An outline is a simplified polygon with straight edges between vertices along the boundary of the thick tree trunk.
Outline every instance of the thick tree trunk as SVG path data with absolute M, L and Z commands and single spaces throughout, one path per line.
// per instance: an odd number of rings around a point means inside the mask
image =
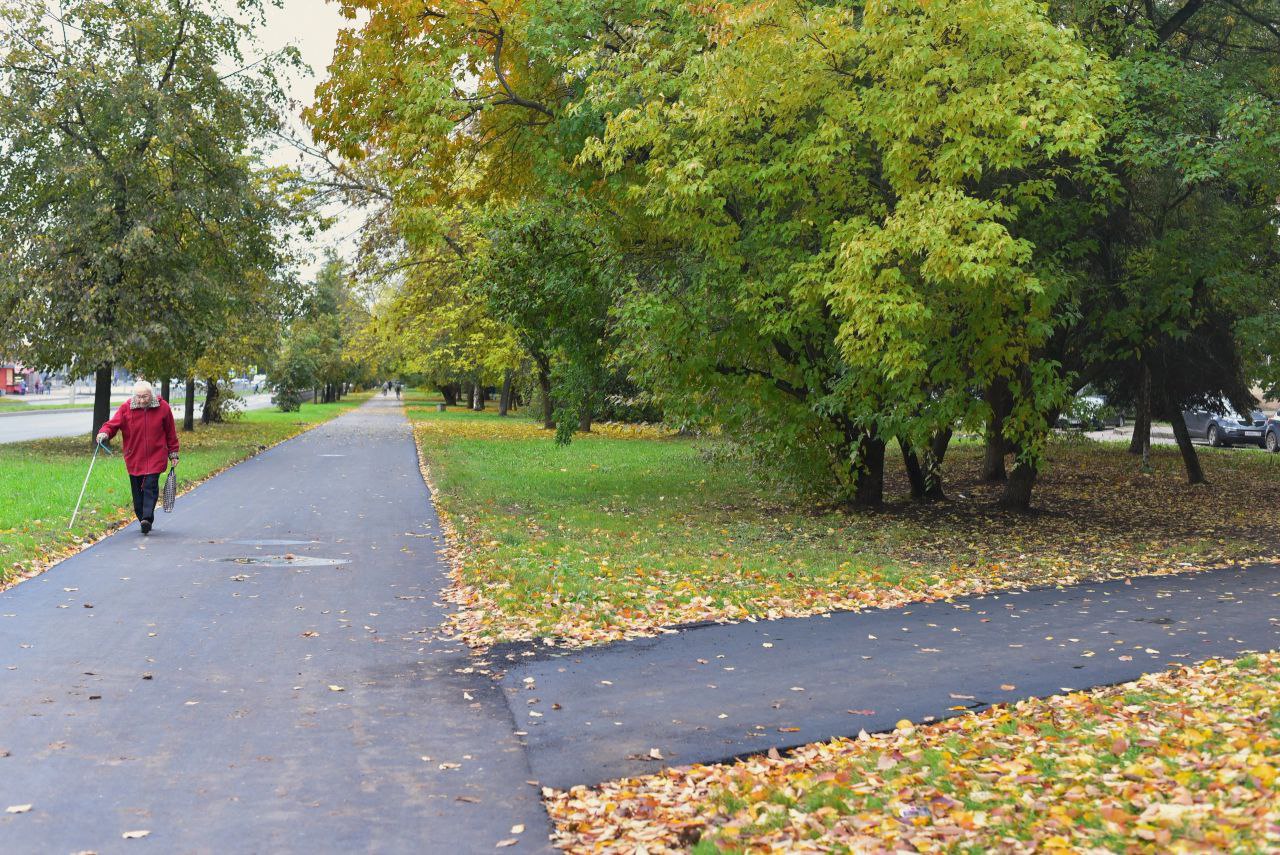
M 1003 435 L 1004 421 L 1010 405 L 1008 386 L 1004 382 L 998 381 L 987 390 L 986 399 L 992 413 L 985 435 L 985 452 L 981 477 L 984 482 L 993 483 L 1006 481 L 1007 476 L 1005 466 L 1005 457 L 1008 452 L 1008 444 Z
M 499 401 L 499 415 L 503 417 L 507 416 L 511 406 L 513 379 L 512 370 L 507 370 L 504 375 L 503 383 Z
M 905 441 L 899 440 L 902 455 L 910 486 L 911 497 L 915 500 L 924 500 L 927 490 L 927 481 L 924 470 L 913 448 Z
M 584 433 L 591 433 L 593 415 L 590 402 L 584 400 L 579 411 L 579 418 L 578 431 Z
M 943 487 L 943 476 L 942 467 L 953 433 L 950 427 L 932 436 L 929 450 L 924 461 L 926 482 L 925 499 L 945 500 L 946 496 Z
M 1129 455 L 1141 455 L 1145 445 L 1149 444 L 1151 426 L 1150 413 L 1144 409 L 1140 400 L 1137 409 L 1133 432 L 1128 450 Z
M 885 442 L 877 436 L 865 436 L 860 443 L 861 454 L 860 466 L 855 482 L 854 504 L 861 507 L 877 507 L 883 504 L 883 494 Z
M 538 380 L 542 398 L 543 416 L 543 428 L 550 430 L 555 429 L 554 408 L 551 393 L 551 385 L 549 364 L 545 361 L 538 361 Z
M 1133 432 L 1128 450 L 1128 453 L 1136 456 L 1142 454 L 1144 445 L 1149 443 L 1151 424 L 1150 403 L 1145 395 L 1140 394 L 1136 406 L 1136 413 Z
M 185 381 L 185 395 L 183 428 L 184 432 L 190 432 L 194 430 L 195 386 L 195 380 L 193 376 L 188 376 Z
M 473 384 L 472 399 L 473 403 L 472 406 L 473 410 L 478 412 L 485 410 L 485 388 L 481 382 L 478 381 Z
M 459 388 L 457 384 L 443 384 L 438 387 L 446 406 L 457 406 L 458 400 Z
M 1191 440 L 1190 434 L 1180 412 L 1175 412 L 1172 419 L 1173 431 L 1182 457 L 1189 484 L 1200 484 L 1207 483 L 1198 458 L 1198 454 Z
M 1036 466 L 1022 461 L 1017 461 L 1008 477 L 1003 494 L 1000 501 L 1000 506 L 1006 510 L 1025 511 L 1030 509 L 1032 494 L 1038 472 Z
M 94 438 L 103 425 L 111 418 L 111 393 L 112 365 L 105 364 L 97 369 L 95 373 L 95 390 L 93 410 L 93 423 L 91 433 L 91 444 L 95 442 Z
M 219 409 L 220 391 L 216 379 L 207 377 L 206 384 L 207 393 L 202 412 L 201 423 L 207 425 L 221 420 Z
M 161 387 L 160 396 L 164 401 L 169 402 L 171 387 L 171 379 L 167 377 L 161 381 Z

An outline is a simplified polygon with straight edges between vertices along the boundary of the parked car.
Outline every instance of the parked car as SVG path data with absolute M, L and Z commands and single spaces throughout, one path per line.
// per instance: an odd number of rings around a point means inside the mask
M 1276 413 L 1267 419 L 1264 430 L 1264 447 L 1269 451 L 1275 453 L 1280 453 L 1280 409 Z
M 1247 444 L 1264 447 L 1264 433 L 1267 423 L 1266 415 L 1260 411 L 1253 411 L 1247 415 L 1233 412 L 1215 412 L 1205 409 L 1197 409 L 1183 412 L 1184 421 L 1192 437 L 1203 437 L 1211 446 L 1218 447 L 1240 444 Z
M 1062 429 L 1101 430 L 1107 427 L 1124 427 L 1125 423 L 1124 415 L 1111 406 L 1104 396 L 1091 394 L 1089 395 L 1078 395 L 1071 400 L 1058 419 L 1058 427 Z

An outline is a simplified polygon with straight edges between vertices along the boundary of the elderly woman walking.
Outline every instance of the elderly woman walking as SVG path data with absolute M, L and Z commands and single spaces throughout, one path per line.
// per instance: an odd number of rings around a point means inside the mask
M 159 493 L 159 476 L 164 473 L 169 461 L 177 462 L 179 457 L 179 444 L 172 412 L 167 402 L 157 397 L 151 385 L 146 380 L 135 383 L 132 395 L 101 428 L 97 436 L 99 443 L 108 441 L 118 431 L 123 434 L 124 456 L 131 486 L 135 513 L 144 535 L 149 534 L 154 523 L 154 512 Z

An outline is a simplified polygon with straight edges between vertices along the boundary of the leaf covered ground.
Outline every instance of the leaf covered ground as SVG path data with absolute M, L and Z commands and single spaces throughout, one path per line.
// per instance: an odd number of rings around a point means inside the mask
M 674 768 L 656 775 L 563 792 L 544 790 L 559 846 L 573 853 L 795 851 L 872 852 L 1280 852 L 1280 704 L 1280 652 L 1174 670 L 1106 689 L 1024 701 L 918 728 L 904 722 L 892 733 L 810 745 L 781 756 L 775 752 L 730 764 Z
M 114 456 L 98 456 L 74 530 L 67 527 L 90 465 L 88 430 L 90 415 L 85 413 L 86 437 L 62 438 L 0 445 L 0 495 L 4 514 L 0 521 L 0 588 L 44 571 L 48 566 L 80 550 L 133 519 L 131 494 L 118 439 L 113 444 Z M 254 410 L 229 423 L 198 427 L 193 433 L 178 432 L 182 450 L 178 472 L 183 490 L 240 461 L 358 405 L 366 396 L 360 395 L 336 404 L 304 405 L 300 412 L 284 413 L 272 410 Z
M 1210 485 L 1186 486 L 1176 449 L 1152 449 L 1153 475 L 1139 475 L 1137 461 L 1121 447 L 1077 440 L 1055 442 L 1036 499 L 1041 512 L 1028 516 L 1003 513 L 995 505 L 998 488 L 978 483 L 981 448 L 957 442 L 947 456 L 947 502 L 919 506 L 906 500 L 906 477 L 894 470 L 887 481 L 888 508 L 860 514 L 780 492 L 707 451 L 713 441 L 676 438 L 652 429 L 606 425 L 562 448 L 526 416 L 453 410 L 442 414 L 418 396 L 409 402 L 425 467 L 451 538 L 458 630 L 472 645 L 550 637 L 579 645 L 659 633 L 662 628 L 686 623 L 806 615 L 840 609 L 886 606 L 1013 586 L 1056 584 L 1139 574 L 1179 572 L 1265 558 L 1280 553 L 1280 514 L 1258 498 L 1273 493 L 1280 476 L 1280 456 L 1249 449 L 1201 450 Z

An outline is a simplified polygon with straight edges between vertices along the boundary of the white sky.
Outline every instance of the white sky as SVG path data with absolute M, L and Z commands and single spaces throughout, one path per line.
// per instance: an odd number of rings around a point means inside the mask
M 281 9 L 268 6 L 266 28 L 260 32 L 258 50 L 264 53 L 273 52 L 291 44 L 298 48 L 304 61 L 312 68 L 311 74 L 298 76 L 290 85 L 290 95 L 298 104 L 298 111 L 312 103 L 316 86 L 326 78 L 338 34 L 341 29 L 355 27 L 358 23 L 341 17 L 336 3 L 325 0 L 285 0 Z M 309 248 L 317 258 L 326 246 L 335 246 L 344 255 L 349 255 L 354 247 L 353 233 L 363 220 L 358 212 L 337 210 L 329 213 L 339 216 L 339 222 L 326 232 Z M 310 141 L 309 134 L 296 112 L 291 121 L 294 135 Z M 299 154 L 291 149 L 281 149 L 274 160 L 279 163 L 295 163 Z M 308 279 L 318 266 L 314 262 L 303 265 L 303 276 Z

